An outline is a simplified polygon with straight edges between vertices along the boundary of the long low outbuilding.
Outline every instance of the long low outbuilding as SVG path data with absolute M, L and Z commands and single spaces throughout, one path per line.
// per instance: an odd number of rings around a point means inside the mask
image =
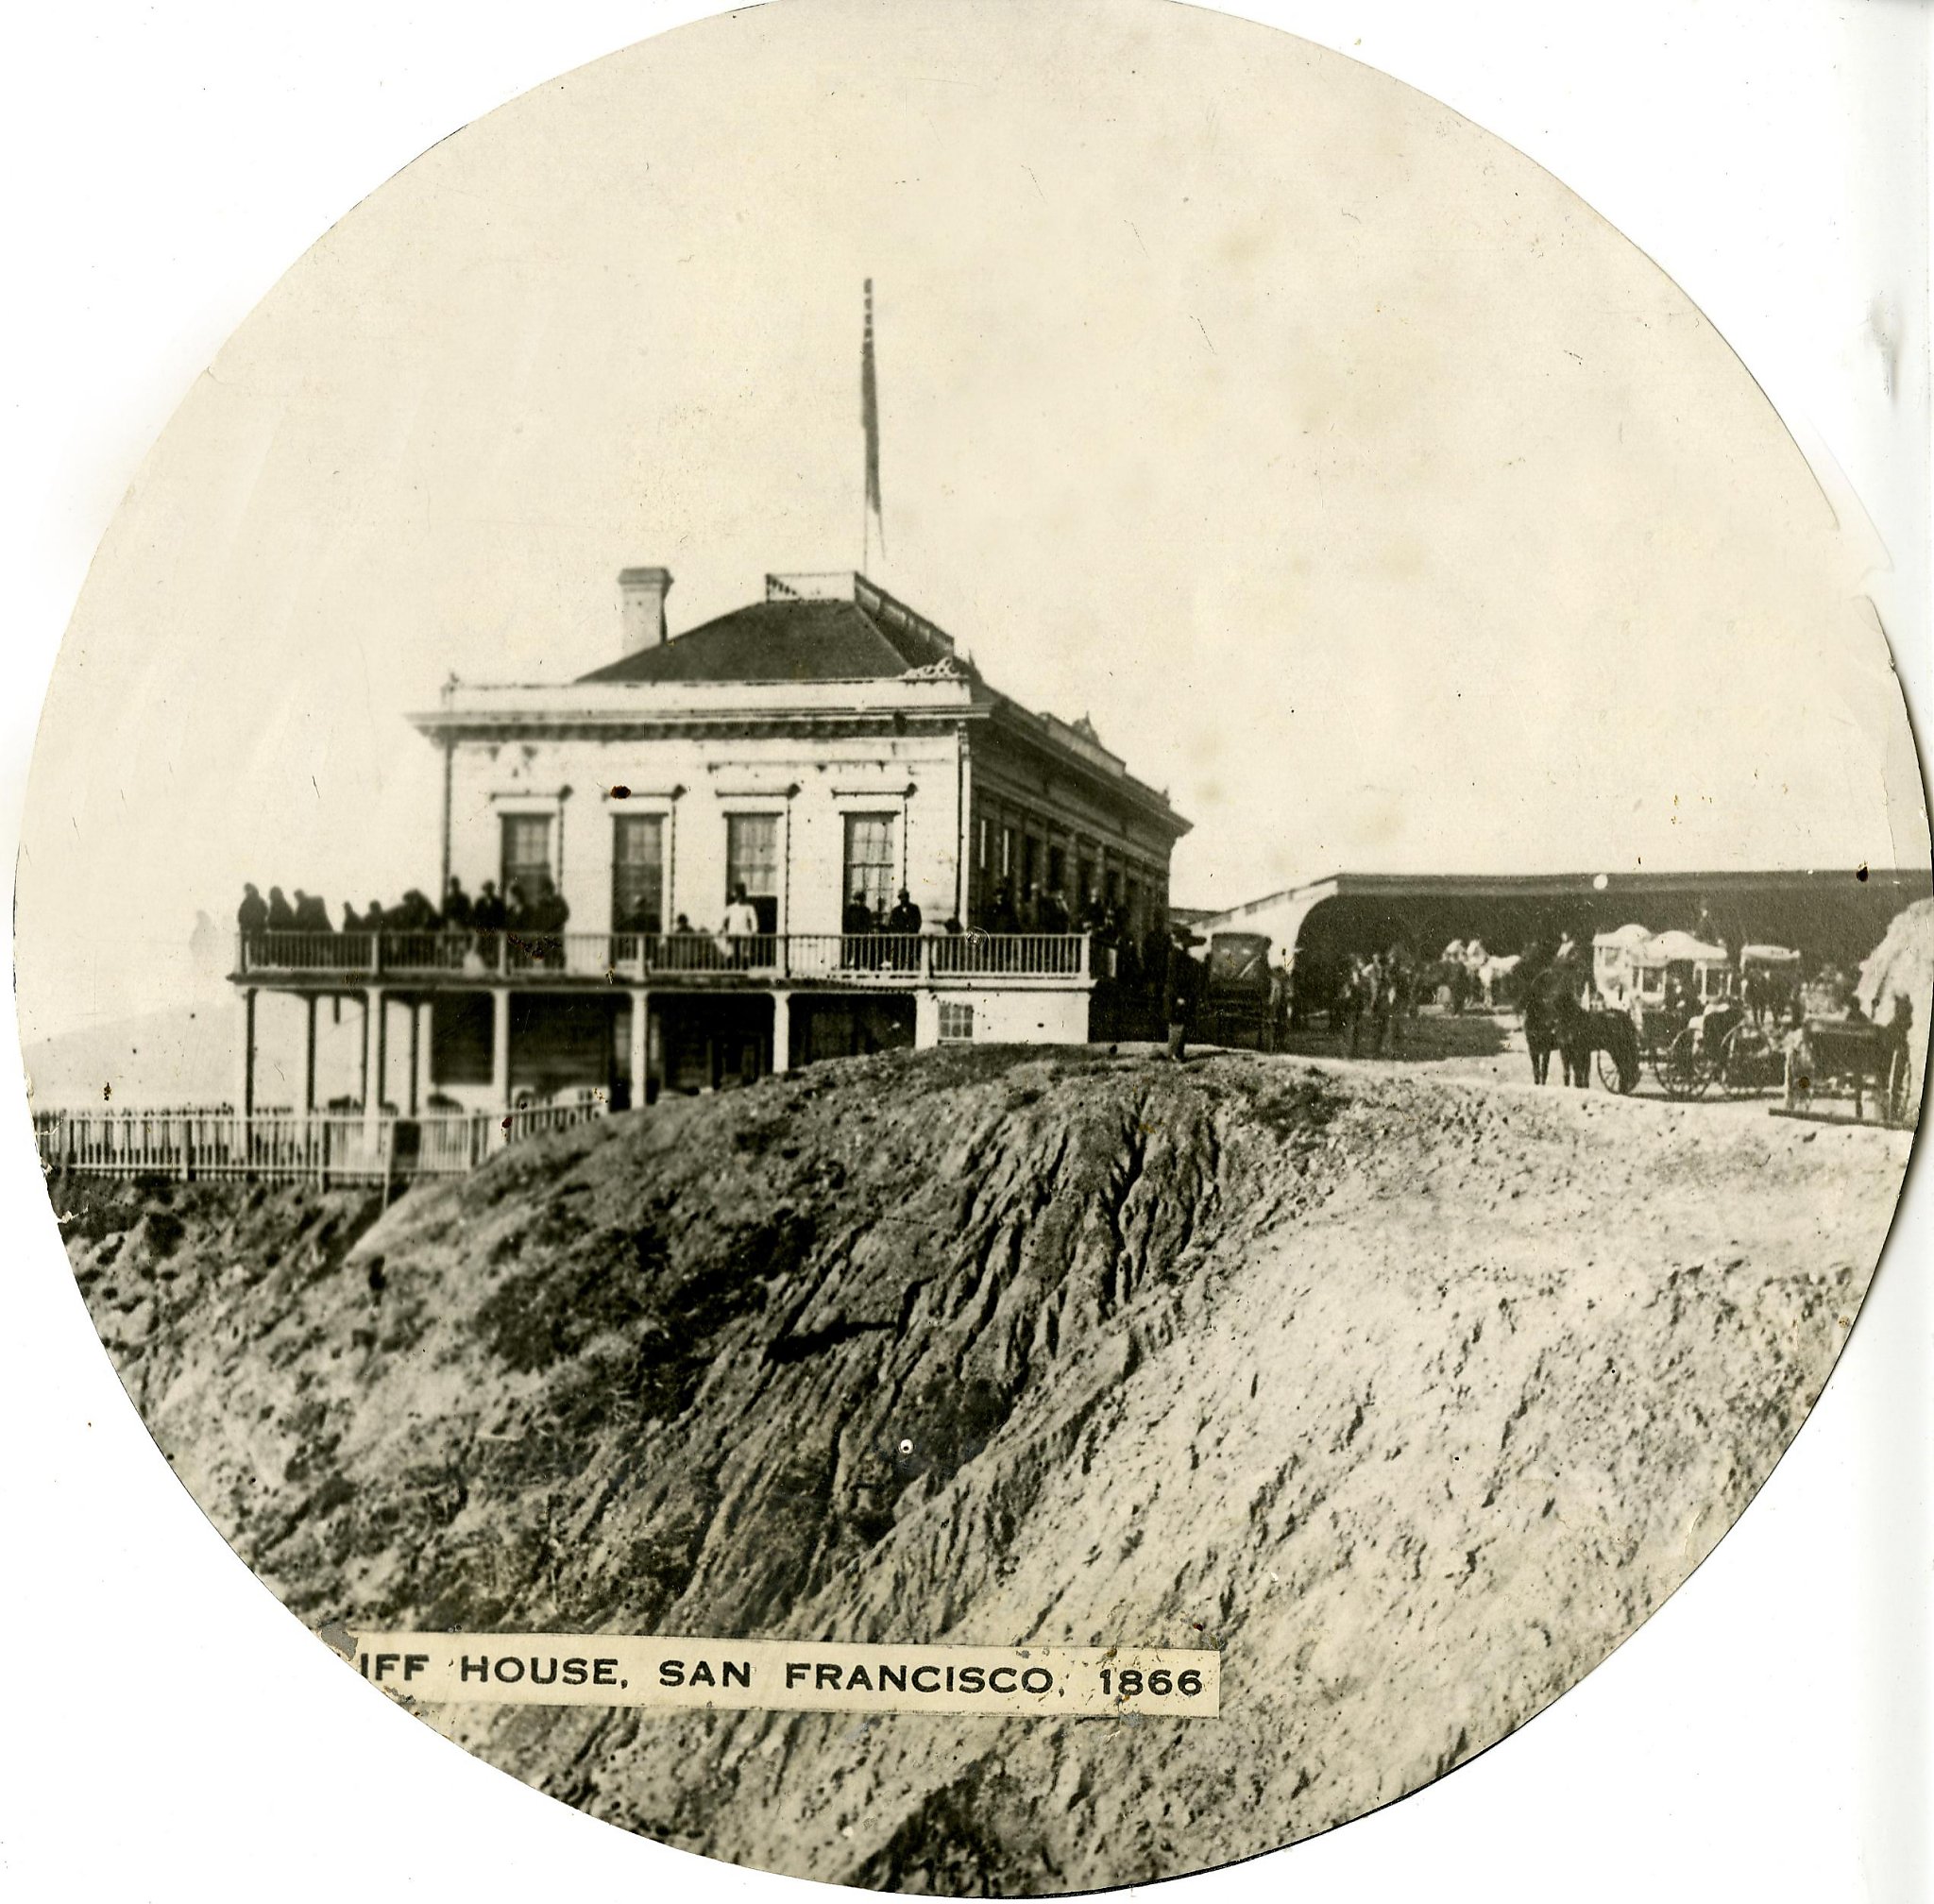
M 1194 927 L 1198 933 L 1245 932 L 1268 936 L 1272 963 L 1288 954 L 1299 969 L 1404 945 L 1419 960 L 1436 959 L 1450 944 L 1479 939 L 1490 953 L 1506 956 L 1548 949 L 1565 936 L 1587 947 L 1598 934 L 1639 923 L 1654 934 L 1676 928 L 1739 947 L 1754 943 L 1796 948 L 1811 972 L 1830 964 L 1850 971 L 1877 945 L 1899 910 L 1930 893 L 1930 870 L 1849 869 L 1535 874 L 1399 874 L 1336 872 L 1205 917 Z

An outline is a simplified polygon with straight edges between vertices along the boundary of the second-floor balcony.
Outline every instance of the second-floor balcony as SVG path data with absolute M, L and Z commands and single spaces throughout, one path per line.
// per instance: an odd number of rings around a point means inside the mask
M 879 987 L 1063 987 L 1089 982 L 1093 975 L 1089 933 L 941 934 L 532 932 L 444 929 L 430 931 L 321 932 L 263 931 L 238 935 L 233 978 L 240 983 L 287 984 L 322 989 L 388 984 L 431 987 L 656 982 L 696 987 L 821 985 Z

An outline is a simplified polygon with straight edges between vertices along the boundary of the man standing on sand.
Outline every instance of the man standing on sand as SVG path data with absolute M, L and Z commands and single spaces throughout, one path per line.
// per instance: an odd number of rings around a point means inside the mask
M 1188 1029 L 1193 1018 L 1196 998 L 1197 965 L 1189 953 L 1179 929 L 1169 935 L 1164 964 L 1163 994 L 1167 1028 L 1166 1058 L 1173 1062 L 1184 1062 Z
M 1286 947 L 1276 965 L 1270 969 L 1264 1049 L 1272 1053 L 1285 1048 L 1293 1014 L 1293 993 L 1292 952 Z

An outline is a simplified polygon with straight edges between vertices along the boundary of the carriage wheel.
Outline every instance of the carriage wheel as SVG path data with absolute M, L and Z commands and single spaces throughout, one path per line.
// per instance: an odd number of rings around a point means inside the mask
M 1594 1063 L 1598 1080 L 1602 1087 L 1614 1094 L 1624 1095 L 1636 1087 L 1637 1080 L 1636 1070 L 1630 1077 L 1622 1076 L 1617 1056 L 1611 1051 L 1602 1046 L 1594 1053 Z
M 1701 1096 L 1710 1083 L 1712 1072 L 1700 1052 L 1697 1029 L 1688 1026 L 1671 1042 L 1655 1067 L 1661 1083 L 1670 1097 L 1679 1100 L 1688 1100 Z
M 1722 1043 L 1717 1068 L 1718 1080 L 1728 1096 L 1737 1098 L 1758 1096 L 1762 1087 L 1756 1077 L 1756 1061 L 1759 1057 L 1756 1036 L 1749 1035 L 1749 1028 L 1742 1023 L 1728 1033 Z
M 1905 1123 L 1909 1087 L 1909 1075 L 1907 1046 L 1903 1041 L 1896 1048 L 1889 1066 L 1886 1083 L 1886 1096 L 1882 1111 L 1883 1121 L 1892 1124 Z

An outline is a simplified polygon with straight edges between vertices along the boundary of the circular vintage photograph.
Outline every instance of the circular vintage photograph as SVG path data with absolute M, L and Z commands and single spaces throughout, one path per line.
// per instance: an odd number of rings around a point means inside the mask
M 18 868 L 17 996 L 35 1138 L 75 1278 L 127 1392 L 177 1473 L 235 1552 L 356 1675 L 487 1762 L 598 1818 L 716 1860 L 864 1888 L 972 1896 L 1088 1892 L 1212 1868 L 1316 1834 L 1430 1783 L 1520 1726 L 1626 1640 L 1732 1526 L 1806 1418 L 1852 1327 L 1892 1223 L 1922 1104 L 1934 972 L 1929 838 L 1920 766 L 1859 549 L 1755 378 L 1676 285 L 1566 187 L 1498 138 L 1375 70 L 1257 25 L 1149 1 L 782 0 L 650 40 L 537 89 L 432 148 L 327 231 L 223 347 L 152 450 L 94 560 L 46 698 Z

